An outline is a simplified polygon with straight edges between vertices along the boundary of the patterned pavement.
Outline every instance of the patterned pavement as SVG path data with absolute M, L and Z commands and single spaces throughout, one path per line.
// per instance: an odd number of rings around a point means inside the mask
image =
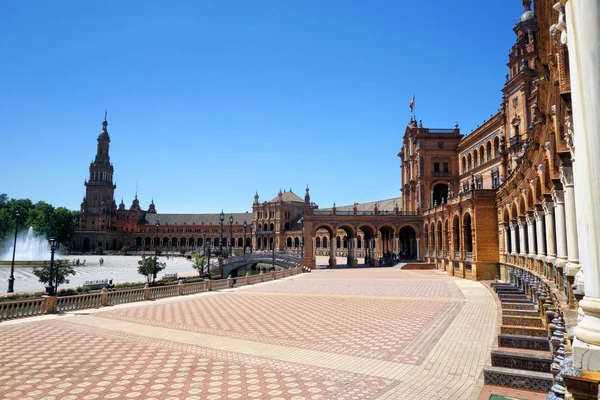
M 306 400 L 345 399 L 463 399 L 478 398 L 482 369 L 488 361 L 496 330 L 496 305 L 489 291 L 478 283 L 456 279 L 434 271 L 408 271 L 385 269 L 363 269 L 359 270 L 320 271 L 244 288 L 78 312 L 0 323 L 0 398 L 29 399 L 282 399 Z

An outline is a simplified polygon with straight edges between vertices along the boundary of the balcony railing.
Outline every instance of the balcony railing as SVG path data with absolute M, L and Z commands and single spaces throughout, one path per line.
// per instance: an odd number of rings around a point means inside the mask
M 319 216 L 329 216 L 333 215 L 346 216 L 354 215 L 365 216 L 381 215 L 386 216 L 395 216 L 393 215 L 402 216 L 419 216 L 418 212 L 414 211 L 403 211 L 399 210 L 397 213 L 394 211 L 377 211 L 377 213 L 374 211 L 356 211 L 356 214 L 353 210 L 347 211 L 336 211 L 334 215 L 333 210 L 314 210 L 312 215 Z
M 440 177 L 451 176 L 450 172 L 443 172 L 437 171 L 439 172 L 434 172 L 433 171 L 432 176 L 436 177 Z
M 509 139 L 509 142 L 510 146 L 514 146 L 520 143 L 521 139 L 521 136 L 519 135 L 515 135 Z

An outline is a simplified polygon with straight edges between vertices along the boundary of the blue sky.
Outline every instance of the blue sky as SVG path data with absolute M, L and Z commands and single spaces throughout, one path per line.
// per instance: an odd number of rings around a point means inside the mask
M 153 197 L 159 213 L 241 212 L 250 210 L 256 189 L 263 201 L 275 197 L 280 187 L 303 196 L 305 185 L 310 185 L 312 199 L 322 207 L 365 202 L 399 196 L 399 148 L 409 116 L 409 101 L 416 93 L 416 114 L 425 127 L 450 128 L 457 122 L 466 134 L 499 109 L 509 47 L 514 43 L 513 26 L 523 9 L 520 1 L 360 1 L 356 0 L 152 1 L 7 1 L 0 2 L 0 46 L 3 60 L 0 65 L 0 193 L 77 209 L 85 193 L 84 182 L 94 155 L 105 107 L 108 111 L 111 159 L 115 167 L 116 203 L 123 197 L 128 208 L 136 191 L 144 208 Z

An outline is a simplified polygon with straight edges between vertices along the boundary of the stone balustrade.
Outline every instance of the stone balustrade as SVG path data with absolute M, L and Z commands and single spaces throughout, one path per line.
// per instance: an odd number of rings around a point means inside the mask
M 286 270 L 274 271 L 251 276 L 213 280 L 206 280 L 202 282 L 187 283 L 179 282 L 180 284 L 155 287 L 148 287 L 113 291 L 102 290 L 102 292 L 59 297 L 55 296 L 44 296 L 40 298 L 9 301 L 0 301 L 0 321 L 52 313 L 79 310 L 142 301 L 148 301 L 163 298 L 207 292 L 270 281 L 303 273 L 307 270 L 301 266 Z

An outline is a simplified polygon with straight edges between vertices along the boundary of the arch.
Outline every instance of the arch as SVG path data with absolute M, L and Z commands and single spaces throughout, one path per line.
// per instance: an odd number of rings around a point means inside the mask
M 348 236 L 351 238 L 355 237 L 356 234 L 355 229 L 353 226 L 348 224 L 343 223 L 337 226 L 336 227 L 336 231 L 337 231 L 341 230 L 345 232 L 347 236 Z
M 272 222 L 269 227 L 270 229 L 268 230 L 273 231 L 274 231 L 274 225 Z
M 163 237 L 165 238 L 162 238 L 162 245 L 163 247 L 167 247 L 169 243 L 169 239 L 167 237 Z
M 429 224 L 425 223 L 424 226 L 424 246 L 423 246 L 426 252 L 426 255 L 429 255 Z
M 300 239 L 299 237 L 295 237 L 294 240 L 294 248 L 299 248 L 300 246 Z
M 472 225 L 472 220 L 470 212 L 466 212 L 463 217 L 463 241 L 465 252 L 469 253 L 473 253 L 473 248 Z M 468 253 L 467 256 L 468 258 Z
M 237 246 L 235 247 L 240 247 L 238 248 L 244 247 L 244 239 L 240 237 L 240 238 L 237 239 Z
M 206 239 L 206 246 L 211 247 L 213 242 L 212 243 L 212 239 L 210 237 Z
M 433 187 L 432 194 L 432 202 L 431 206 L 443 204 L 445 199 L 446 199 L 448 192 L 448 185 L 443 183 L 438 183 Z
M 198 238 L 197 242 L 197 246 L 199 247 L 203 247 L 204 243 L 204 242 L 203 238 Z
M 542 202 L 543 198 L 543 194 L 544 194 L 542 189 L 541 180 L 540 176 L 538 174 L 535 179 L 534 185 L 535 197 L 535 203 L 538 204 Z
M 495 136 L 494 141 L 494 157 L 495 157 L 499 156 L 500 152 L 500 141 L 499 136 Z
M 511 205 L 510 212 L 510 220 L 512 221 L 516 221 L 519 215 L 516 203 L 514 201 Z
M 400 252 L 403 258 L 416 258 L 417 254 L 417 248 L 416 243 L 417 233 L 413 226 L 409 225 L 405 225 L 400 228 L 398 234 L 400 245 Z
M 485 152 L 484 147 L 482 144 L 479 149 L 480 165 L 484 164 L 485 162 Z
M 473 166 L 476 167 L 479 165 L 479 159 L 478 150 L 476 149 L 474 149 L 473 154 Z
M 493 158 L 492 149 L 492 143 L 489 139 L 486 145 L 486 150 L 487 160 L 489 161 Z
M 320 237 L 316 237 L 315 242 L 315 246 L 316 248 L 320 248 L 321 246 L 321 239 Z
M 264 229 L 264 231 L 268 231 L 268 226 L 265 222 L 264 227 L 263 231 Z
M 146 237 L 144 240 L 144 246 L 150 246 L 151 244 L 151 239 L 150 237 Z
M 275 238 L 271 237 L 269 239 L 269 246 L 268 248 L 272 250 L 273 248 L 274 250 L 274 239 Z
M 342 246 L 345 249 L 349 248 L 348 247 L 348 237 L 346 234 L 344 237 L 343 235 Z
M 467 157 L 467 162 L 468 170 L 471 170 L 472 168 L 472 155 L 469 153 Z
M 290 230 L 290 226 L 289 222 L 286 222 L 284 225 L 284 230 L 286 231 Z
M 439 255 L 442 251 L 444 246 L 443 247 L 442 234 L 442 221 L 440 220 L 439 219 L 436 225 L 436 229 L 435 233 L 436 237 L 437 251 Z
M 268 250 L 269 248 L 268 244 L 268 240 L 265 236 L 263 239 L 263 248 L 264 250 Z
M 313 226 L 311 232 L 311 236 L 315 236 L 317 235 L 317 231 L 320 229 L 326 230 L 329 234 L 331 237 L 336 230 L 333 225 L 332 225 L 328 223 L 318 223 Z
M 337 249 L 341 248 L 341 239 L 339 235 L 337 236 L 336 237 L 336 248 L 339 248 Z
M 463 156 L 462 159 L 462 172 L 463 174 L 467 172 L 467 160 L 465 156 Z
M 90 239 L 88 238 L 84 238 L 83 241 L 83 252 L 88 252 L 90 249 Z
M 288 248 L 292 248 L 292 238 L 290 237 L 289 236 L 286 240 L 286 245 Z
M 461 248 L 460 239 L 460 220 L 458 214 L 455 214 L 452 221 L 452 230 L 453 244 L 454 252 L 460 252 Z
M 177 247 L 177 238 L 173 237 L 171 240 L 171 246 L 176 247 Z
M 179 244 L 181 247 L 185 247 L 186 245 L 186 238 L 180 238 L 179 243 Z

